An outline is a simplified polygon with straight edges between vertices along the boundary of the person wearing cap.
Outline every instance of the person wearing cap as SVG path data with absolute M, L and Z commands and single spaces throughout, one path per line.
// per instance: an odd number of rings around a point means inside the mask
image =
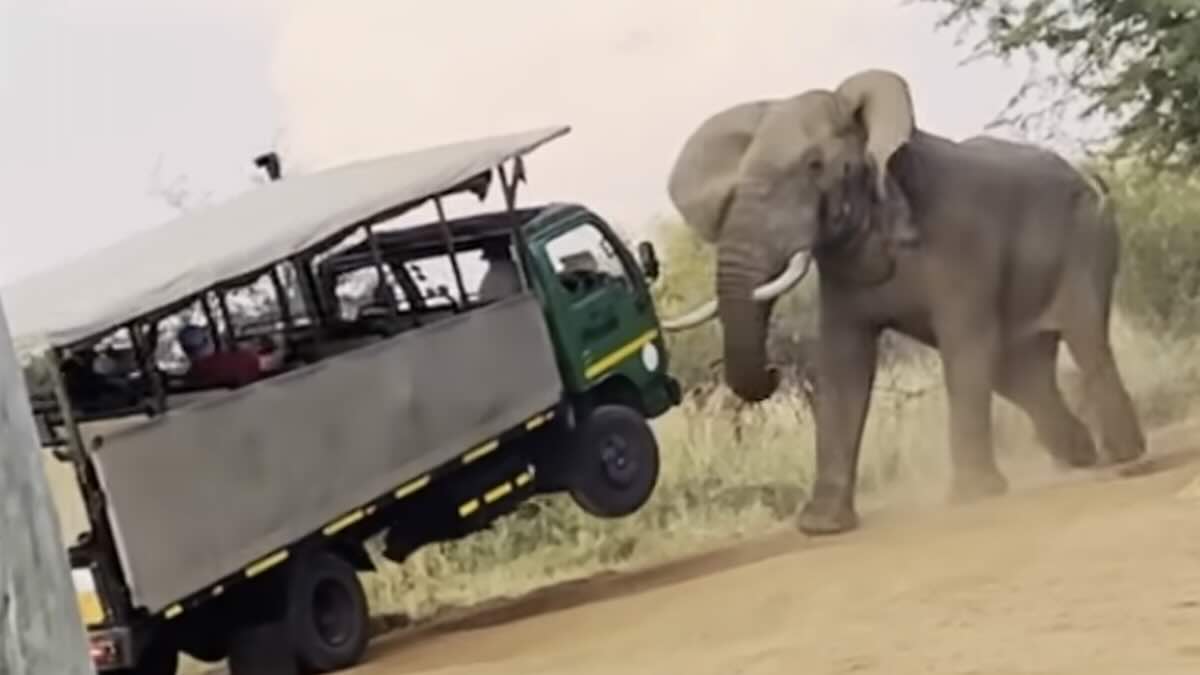
M 520 291 L 521 287 L 518 271 L 510 253 L 506 240 L 486 243 L 482 249 L 482 256 L 488 265 L 479 288 L 479 301 L 487 302 L 501 299 Z
M 235 388 L 249 384 L 261 378 L 264 374 L 278 369 L 282 364 L 282 349 L 276 349 L 274 353 L 261 355 L 241 347 L 223 351 L 216 350 L 210 332 L 204 327 L 189 324 L 181 329 L 178 336 L 180 345 L 191 363 L 186 377 L 191 384 L 202 387 L 222 387 Z

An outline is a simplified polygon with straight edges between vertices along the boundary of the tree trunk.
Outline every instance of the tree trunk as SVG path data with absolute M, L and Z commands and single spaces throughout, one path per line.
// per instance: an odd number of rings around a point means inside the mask
M 0 305 L 0 673 L 7 675 L 92 675 L 93 671 L 57 515 L 42 462 L 39 443 L 25 385 L 2 305 Z

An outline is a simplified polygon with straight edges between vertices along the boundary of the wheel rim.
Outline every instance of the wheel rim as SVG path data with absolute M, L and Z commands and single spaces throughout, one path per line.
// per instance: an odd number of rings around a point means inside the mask
M 617 434 L 612 434 L 603 439 L 600 445 L 600 459 L 604 475 L 608 482 L 620 488 L 629 487 L 634 481 L 638 473 L 639 465 L 627 439 Z
M 341 584 L 324 579 L 315 586 L 313 597 L 313 610 L 312 614 L 314 627 L 321 640 L 332 646 L 340 646 L 348 641 L 352 633 L 353 601 L 348 590 Z

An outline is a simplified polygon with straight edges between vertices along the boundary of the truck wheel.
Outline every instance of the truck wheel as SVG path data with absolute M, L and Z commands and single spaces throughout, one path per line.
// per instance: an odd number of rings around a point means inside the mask
M 653 432 L 642 415 L 629 407 L 620 405 L 602 405 L 595 408 L 576 431 L 571 454 L 572 464 L 568 490 L 575 502 L 588 513 L 601 518 L 620 518 L 636 512 L 650 497 L 657 483 L 660 467 L 659 448 Z
M 279 621 L 242 626 L 235 631 L 230 642 L 228 668 L 230 675 L 299 675 L 296 660 L 288 643 L 286 627 Z
M 206 635 L 194 638 L 190 643 L 183 645 L 182 651 L 190 657 L 199 661 L 212 664 L 220 662 L 228 657 L 229 647 L 227 640 L 222 640 L 220 635 Z
M 327 672 L 347 668 L 358 663 L 366 649 L 370 627 L 367 601 L 359 577 L 350 564 L 332 553 L 322 552 L 294 566 L 290 571 L 287 590 L 287 630 L 298 662 L 306 671 Z
M 176 675 L 178 669 L 179 653 L 175 646 L 169 640 L 157 639 L 148 644 L 140 656 L 137 665 L 133 668 L 114 671 L 112 675 Z

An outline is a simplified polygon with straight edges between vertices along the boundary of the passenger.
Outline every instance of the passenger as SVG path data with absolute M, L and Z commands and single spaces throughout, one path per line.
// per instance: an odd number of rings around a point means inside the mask
M 240 347 L 225 351 L 216 350 L 208 330 L 200 326 L 188 325 L 179 331 L 178 340 L 190 362 L 190 366 L 186 376 L 189 383 L 201 387 L 224 387 L 235 388 L 249 384 L 280 368 L 284 359 L 284 350 L 278 347 L 270 353 L 262 354 Z
M 372 294 L 371 301 L 359 311 L 358 317 L 364 319 L 391 316 L 393 312 L 391 308 L 394 304 L 391 296 L 388 291 L 389 287 L 386 282 L 378 282 Z
M 482 254 L 488 265 L 479 288 L 479 301 L 488 302 L 501 299 L 520 291 L 521 287 L 518 271 L 512 258 L 507 242 L 502 240 L 497 242 L 490 242 L 483 247 Z
M 115 355 L 115 351 L 112 347 L 108 347 L 97 355 L 93 363 L 93 369 L 96 374 L 106 377 L 116 377 L 123 374 Z
M 87 348 L 71 354 L 63 363 L 62 370 L 68 395 L 84 412 L 92 412 L 117 409 L 137 404 L 137 395 L 126 380 L 97 372 L 96 363 L 98 356 L 93 349 Z

